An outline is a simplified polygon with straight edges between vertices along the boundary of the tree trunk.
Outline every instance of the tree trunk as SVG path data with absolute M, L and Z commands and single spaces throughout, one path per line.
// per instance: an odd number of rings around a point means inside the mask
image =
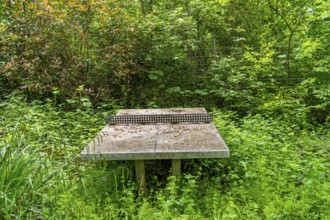
M 290 30 L 290 35 L 288 41 L 288 45 L 286 57 L 286 69 L 288 78 L 292 78 L 291 67 L 291 55 L 292 45 L 292 41 L 294 33 L 294 31 Z

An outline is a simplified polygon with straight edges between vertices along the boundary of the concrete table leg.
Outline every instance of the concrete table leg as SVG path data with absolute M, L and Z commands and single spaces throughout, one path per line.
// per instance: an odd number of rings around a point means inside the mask
M 178 178 L 181 176 L 181 159 L 172 159 L 172 175 Z
M 147 194 L 146 179 L 145 171 L 145 167 L 144 160 L 135 160 L 136 178 L 138 189 L 139 194 Z

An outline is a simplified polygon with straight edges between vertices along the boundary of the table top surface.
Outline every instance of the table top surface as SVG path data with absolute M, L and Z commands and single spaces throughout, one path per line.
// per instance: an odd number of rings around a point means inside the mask
M 166 159 L 182 159 L 205 158 L 224 158 L 229 157 L 229 150 L 221 136 L 215 127 L 213 123 L 193 123 L 185 122 L 176 124 L 165 123 L 143 124 L 126 124 L 106 125 L 99 134 L 81 153 L 82 158 L 89 159 L 126 160 L 143 160 Z M 204 108 L 170 108 L 168 109 L 124 109 L 119 111 L 117 115 L 151 115 L 174 114 L 200 114 L 207 113 Z

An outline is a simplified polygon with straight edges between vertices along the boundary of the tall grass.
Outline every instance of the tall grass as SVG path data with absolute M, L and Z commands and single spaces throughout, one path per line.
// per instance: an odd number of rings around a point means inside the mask
M 24 216 L 28 213 L 30 215 L 37 216 L 41 214 L 38 206 L 41 204 L 42 192 L 43 188 L 47 186 L 47 182 L 52 178 L 53 174 L 52 168 L 50 162 L 45 154 L 40 153 L 39 149 L 26 145 L 24 135 L 15 130 L 7 134 L 5 140 L 0 141 L 0 148 L 1 152 L 0 157 L 0 215 L 7 219 L 15 219 Z
M 97 133 L 104 124 L 103 115 L 95 115 L 88 109 L 79 108 L 73 111 L 65 111 L 53 106 L 53 102 L 44 103 L 36 102 L 28 103 L 23 97 L 15 95 L 8 98 L 6 102 L 0 102 L 0 219 L 52 219 L 61 219 L 67 216 L 79 217 L 84 216 L 88 206 L 85 201 L 90 201 L 99 198 L 103 198 L 102 193 L 109 194 L 117 192 L 122 189 L 122 183 L 132 176 L 125 166 L 119 166 L 107 162 L 91 163 L 87 161 L 81 161 L 79 154 L 83 148 Z M 92 212 L 99 209 L 93 206 Z

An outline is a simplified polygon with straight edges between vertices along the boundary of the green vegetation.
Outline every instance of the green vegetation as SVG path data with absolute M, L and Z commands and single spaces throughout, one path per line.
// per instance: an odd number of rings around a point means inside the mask
M 251 115 L 239 119 L 235 113 L 214 110 L 215 122 L 231 150 L 231 158 L 227 160 L 202 160 L 184 161 L 188 170 L 184 174 L 181 185 L 177 185 L 170 177 L 164 187 L 154 179 L 150 181 L 151 195 L 146 198 L 138 198 L 133 185 L 132 164 L 101 161 L 97 163 L 80 160 L 79 153 L 91 138 L 96 135 L 104 123 L 104 115 L 93 113 L 92 109 L 86 108 L 73 111 L 64 111 L 52 106 L 51 102 L 44 104 L 37 102 L 28 103 L 16 95 L 2 103 L 0 108 L 1 118 L 1 155 L 0 214 L 6 219 L 18 218 L 77 219 L 114 219 L 118 218 L 155 219 L 163 218 L 186 219 L 199 219 L 203 218 L 218 219 L 327 219 L 330 215 L 330 160 L 329 126 L 315 126 L 304 123 L 307 119 L 293 119 L 291 113 L 296 115 L 306 109 L 296 106 L 292 106 L 295 112 L 286 113 L 276 118 L 259 114 Z M 291 100 L 278 100 L 283 103 Z
M 330 2 L 318 0 L 286 0 L 235 1 L 231 0 L 127 1 L 60 0 L 56 1 L 10 1 L 0 1 L 0 219 L 330 219 L 330 213 L 330 40 Z M 231 150 L 231 158 L 224 160 L 187 160 L 183 162 L 183 176 L 179 183 L 161 169 L 152 170 L 148 180 L 151 195 L 138 197 L 135 185 L 133 164 L 129 162 L 81 161 L 79 154 L 83 148 L 105 125 L 105 116 L 123 108 L 180 107 L 206 107 L 215 117 L 214 122 Z

